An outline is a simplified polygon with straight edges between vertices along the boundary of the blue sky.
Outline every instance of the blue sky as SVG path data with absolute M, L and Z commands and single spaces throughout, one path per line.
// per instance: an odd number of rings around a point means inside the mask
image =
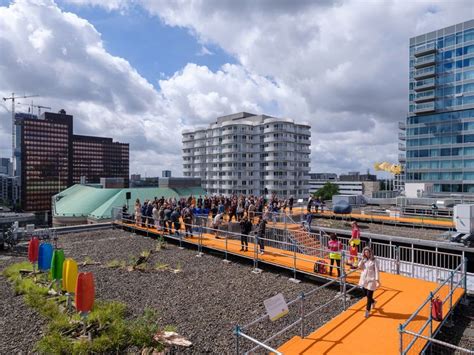
M 193 63 L 206 66 L 213 71 L 217 70 L 225 63 L 235 63 L 234 59 L 217 46 L 210 44 L 204 45 L 213 55 L 199 55 L 202 46 L 188 30 L 183 28 L 166 26 L 157 17 L 151 16 L 139 6 L 130 7 L 126 12 L 116 11 L 108 11 L 99 7 L 74 5 L 59 1 L 60 9 L 71 12 L 89 21 L 101 34 L 106 50 L 113 55 L 121 57 L 129 61 L 134 68 L 154 86 L 158 88 L 158 81 L 162 76 L 169 77 L 189 63 Z

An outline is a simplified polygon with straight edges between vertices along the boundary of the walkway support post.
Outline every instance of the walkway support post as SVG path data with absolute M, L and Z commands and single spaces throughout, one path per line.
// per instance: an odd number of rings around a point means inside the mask
M 340 273 L 341 271 L 342 287 L 343 304 L 343 308 L 345 311 L 347 307 L 346 302 L 346 274 L 344 264 L 345 266 L 345 253 L 343 250 L 341 253 L 341 262 L 340 269 L 341 267 Z
M 305 328 L 305 323 L 304 325 L 305 319 L 304 302 L 305 296 L 304 292 L 301 292 L 300 298 L 301 300 L 300 306 L 301 318 L 301 324 L 300 335 L 303 340 L 305 336 L 304 334 Z
M 429 318 L 428 317 L 430 324 L 430 332 L 429 334 L 430 338 L 432 337 L 433 333 L 433 324 L 432 311 L 433 303 L 431 301 L 432 301 L 434 296 L 433 292 L 430 292 L 430 305 Z
M 400 247 L 398 246 L 397 245 L 395 250 L 396 254 L 396 271 L 397 275 L 400 275 Z
M 399 352 L 400 354 L 404 354 L 403 343 L 403 330 L 404 332 L 403 325 L 401 324 L 399 324 Z
M 240 329 L 239 325 L 236 325 L 234 329 L 234 333 L 236 340 L 236 355 L 239 355 L 240 351 L 240 346 L 239 342 L 240 338 Z
M 463 269 L 462 271 L 464 279 L 463 280 L 464 294 L 463 299 L 463 303 L 466 304 L 468 303 L 467 294 L 467 271 L 468 261 L 467 257 L 464 257 L 463 262 Z

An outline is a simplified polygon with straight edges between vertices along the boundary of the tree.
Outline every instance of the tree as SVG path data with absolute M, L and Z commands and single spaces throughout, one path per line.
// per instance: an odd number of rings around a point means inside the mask
M 332 182 L 326 182 L 322 188 L 316 191 L 313 195 L 314 197 L 318 197 L 322 200 L 332 200 L 332 196 L 335 195 L 339 193 L 339 187 L 335 184 L 330 183 Z

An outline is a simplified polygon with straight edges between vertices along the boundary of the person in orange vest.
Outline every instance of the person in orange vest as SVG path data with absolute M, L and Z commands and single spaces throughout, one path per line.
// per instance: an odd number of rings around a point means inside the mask
M 336 264 L 337 268 L 338 276 L 339 278 L 341 275 L 341 258 L 342 244 L 338 239 L 337 241 L 337 237 L 335 234 L 331 234 L 330 239 L 328 243 L 329 250 L 330 266 L 329 275 L 332 275 L 333 264 Z
M 354 222 L 353 220 L 351 227 L 351 237 L 349 241 L 349 250 L 350 256 L 348 264 L 350 264 L 353 269 L 357 268 L 358 260 L 358 248 L 361 242 L 360 237 L 360 228 L 355 220 Z

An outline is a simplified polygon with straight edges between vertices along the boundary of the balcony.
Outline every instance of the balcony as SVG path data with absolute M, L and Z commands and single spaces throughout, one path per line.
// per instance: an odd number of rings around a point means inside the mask
M 419 103 L 423 102 L 432 101 L 435 99 L 435 91 L 433 90 L 429 91 L 423 92 L 417 94 L 414 100 L 415 103 Z
M 406 151 L 406 147 L 405 144 L 399 143 L 398 145 L 398 149 L 401 151 Z
M 403 132 L 399 132 L 398 136 L 399 140 L 406 140 L 406 134 Z
M 406 156 L 403 154 L 399 154 L 398 159 L 399 162 L 401 163 L 405 163 L 406 161 Z
M 416 105 L 415 108 L 414 112 L 417 113 L 424 113 L 431 112 L 435 111 L 435 103 L 433 102 L 426 102 L 428 103 L 424 103 Z
M 429 55 L 417 58 L 415 60 L 414 66 L 416 69 L 429 66 L 435 64 L 436 58 L 435 54 L 430 54 L 432 55 Z
M 406 122 L 404 121 L 399 121 L 398 124 L 398 128 L 401 130 L 406 130 Z
M 433 77 L 430 79 L 425 80 L 417 82 L 414 88 L 414 89 L 416 92 L 420 91 L 427 90 L 435 88 L 436 83 Z
M 434 43 L 428 43 L 430 44 L 425 44 L 415 48 L 414 55 L 416 57 L 418 57 L 434 53 L 438 52 L 437 51 L 436 44 Z
M 278 142 L 279 142 L 279 138 L 278 138 L 272 136 L 264 138 L 263 142 L 265 143 Z
M 218 168 L 222 171 L 232 172 L 236 169 L 232 166 L 225 166 L 221 168 Z
M 222 140 L 221 144 L 232 144 L 236 142 L 237 141 L 232 138 L 225 138 L 223 139 Z
M 225 162 L 229 163 L 230 162 L 235 162 L 233 161 L 237 160 L 232 157 L 224 157 L 220 160 L 225 163 Z
M 423 68 L 414 72 L 414 79 L 417 80 L 423 79 L 431 77 L 434 77 L 436 73 L 435 70 L 435 66 L 431 66 L 429 67 Z
M 220 151 L 224 154 L 229 153 L 233 153 L 235 152 L 235 148 L 222 148 L 222 151 Z
M 183 152 L 183 157 L 189 157 L 193 156 L 193 152 Z

